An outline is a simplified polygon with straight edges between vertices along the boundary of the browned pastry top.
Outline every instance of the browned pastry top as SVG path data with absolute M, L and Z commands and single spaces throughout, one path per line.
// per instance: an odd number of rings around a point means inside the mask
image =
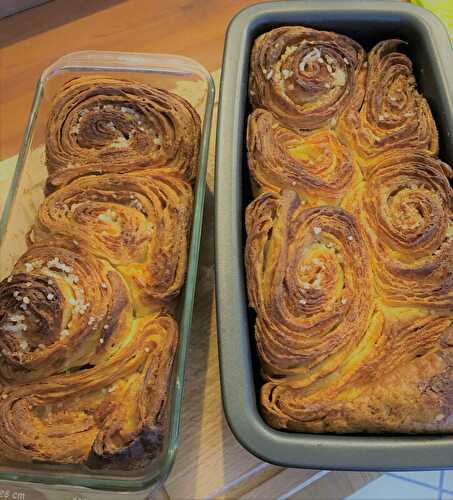
M 282 195 L 263 193 L 248 207 L 246 222 L 247 231 L 246 264 L 250 302 L 257 312 L 255 333 L 265 381 L 261 394 L 262 411 L 269 423 L 275 427 L 310 432 L 451 432 L 453 428 L 453 400 L 451 396 L 451 379 L 453 359 L 453 316 L 449 310 L 437 313 L 428 308 L 414 307 L 409 301 L 400 307 L 390 307 L 374 289 L 372 267 L 366 238 L 362 227 L 351 214 L 339 208 L 326 206 L 305 209 L 294 192 L 284 191 Z M 399 385 L 392 391 L 388 385 L 397 378 Z
M 192 182 L 196 176 L 200 135 L 200 119 L 193 107 L 183 98 L 168 91 L 125 80 L 94 76 L 76 78 L 66 83 L 53 102 L 47 126 L 46 139 L 46 158 L 49 175 L 47 187 L 49 192 L 78 177 L 92 173 L 119 173 L 153 167 L 165 167 L 170 174 Z
M 359 181 L 362 177 L 359 167 L 346 146 L 342 144 L 334 131 L 327 128 L 303 133 L 284 127 L 268 110 L 256 109 L 249 117 L 247 139 L 249 169 L 253 179 L 257 185 L 260 192 L 269 191 L 278 191 L 287 187 L 299 193 L 303 201 L 311 205 L 328 204 L 339 204 L 343 198 Z
M 374 297 L 372 289 L 370 260 L 361 230 L 350 214 L 339 208 L 327 206 L 305 209 L 295 192 L 285 190 L 282 195 L 266 193 L 258 197 L 247 209 L 246 222 L 247 233 L 246 262 L 250 303 L 257 310 L 256 336 L 265 376 L 301 374 L 309 380 L 311 368 L 320 365 L 325 359 L 330 359 L 329 370 L 342 361 L 343 355 L 361 340 L 369 324 L 374 305 Z
M 363 66 L 365 53 L 360 45 L 348 37 L 334 33 L 296 26 L 289 26 L 275 29 L 258 37 L 254 44 L 251 56 L 251 66 L 249 86 L 250 99 L 253 106 L 265 108 L 270 111 L 284 124 L 295 128 L 312 130 L 322 126 L 333 125 L 341 113 L 350 105 L 359 106 L 363 98 L 363 83 L 365 70 Z
M 171 314 L 175 308 L 175 301 L 184 283 L 193 203 L 192 182 L 196 175 L 200 134 L 200 119 L 190 104 L 182 98 L 167 91 L 128 81 L 95 76 L 74 79 L 65 84 L 53 104 L 47 128 L 46 159 L 48 169 L 47 196 L 39 207 L 35 222 L 28 234 L 28 250 L 17 262 L 11 274 L 0 283 L 0 458 L 16 461 L 74 464 L 82 463 L 92 468 L 147 468 L 163 451 L 170 432 L 168 413 L 173 410 L 173 364 L 178 343 L 178 326 Z
M 453 192 L 448 180 L 453 176 L 452 168 L 435 157 L 401 150 L 396 150 L 380 158 L 364 183 L 345 200 L 344 206 L 357 216 L 365 230 L 372 253 L 375 272 L 375 285 L 384 301 L 392 305 L 405 306 L 409 305 L 439 307 L 451 312 L 453 307 Z
M 256 312 L 255 337 L 262 368 L 261 409 L 265 420 L 275 428 L 318 433 L 453 433 L 453 210 L 452 168 L 437 158 L 439 136 L 427 101 L 417 90 L 411 61 L 402 51 L 402 40 L 384 40 L 367 53 L 355 42 L 341 35 L 296 26 L 277 28 L 258 37 L 252 49 L 249 94 L 253 110 L 248 119 L 247 141 L 249 166 L 255 198 L 246 210 L 247 238 L 245 256 L 249 302 Z
M 68 463 L 88 462 L 95 467 L 119 464 L 126 467 L 141 466 L 159 452 L 165 425 L 165 403 L 168 398 L 168 383 L 177 342 L 177 326 L 173 318 L 163 313 L 136 318 L 133 312 L 130 293 L 123 279 L 108 263 L 95 257 L 70 240 L 57 237 L 35 244 L 18 262 L 11 276 L 0 283 L 0 342 L 2 350 L 0 361 L 0 416 L 1 440 L 0 455 L 11 460 Z
M 416 315 L 404 318 L 406 322 L 385 318 L 382 328 L 374 326 L 382 320 L 378 315 L 367 333 L 367 341 L 360 344 L 349 355 L 340 370 L 327 377 L 319 379 L 307 387 L 296 380 L 273 380 L 263 385 L 261 399 L 264 414 L 269 423 L 275 427 L 307 432 L 324 433 L 449 433 L 453 432 L 453 395 L 451 384 L 453 374 L 452 319 L 442 317 L 417 319 Z
M 158 309 L 176 297 L 184 282 L 187 263 L 188 240 L 192 210 L 192 190 L 190 184 L 180 179 L 167 175 L 165 170 L 152 169 L 125 174 L 108 174 L 100 176 L 87 176 L 78 179 L 48 196 L 39 208 L 36 221 L 30 236 L 31 240 L 49 239 L 58 234 L 70 237 L 98 257 L 106 259 L 120 272 L 130 285 L 137 311 Z
M 354 154 L 360 158 L 360 164 L 364 169 L 373 164 L 378 156 L 387 151 L 398 149 L 409 149 L 427 154 L 434 155 L 438 154 L 438 133 L 430 108 L 426 100 L 416 89 L 416 81 L 412 71 L 412 63 L 408 57 L 396 49 L 404 43 L 400 40 L 387 40 L 377 44 L 368 55 L 368 69 L 364 101 L 362 107 L 349 109 L 343 116 L 338 125 L 338 131 L 348 142 Z

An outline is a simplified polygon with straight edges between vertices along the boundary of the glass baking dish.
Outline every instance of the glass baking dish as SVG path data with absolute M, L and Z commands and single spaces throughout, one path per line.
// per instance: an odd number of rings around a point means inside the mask
M 0 280 L 9 274 L 16 260 L 26 249 L 25 235 L 32 224 L 38 208 L 44 197 L 44 187 L 47 174 L 44 155 L 44 146 L 46 122 L 54 96 L 67 81 L 76 77 L 95 73 L 101 75 L 133 80 L 169 90 L 187 99 L 198 112 L 202 121 L 202 131 L 197 178 L 194 187 L 195 200 L 186 281 L 179 302 L 177 317 L 180 330 L 180 337 L 174 365 L 169 402 L 167 425 L 162 452 L 144 471 L 93 471 L 84 466 L 69 466 L 38 464 L 0 463 L 0 480 L 42 483 L 49 485 L 49 495 L 54 488 L 50 485 L 66 487 L 73 492 L 83 488 L 83 497 L 87 497 L 85 488 L 109 491 L 108 498 L 113 498 L 114 492 L 124 497 L 120 492 L 141 492 L 139 498 L 166 479 L 173 463 L 178 442 L 184 373 L 194 299 L 202 221 L 209 140 L 215 92 L 213 80 L 205 68 L 193 60 L 175 55 L 88 51 L 66 54 L 45 70 L 37 84 L 32 108 L 19 155 L 15 172 L 0 221 Z M 93 491 L 93 498 L 98 498 Z

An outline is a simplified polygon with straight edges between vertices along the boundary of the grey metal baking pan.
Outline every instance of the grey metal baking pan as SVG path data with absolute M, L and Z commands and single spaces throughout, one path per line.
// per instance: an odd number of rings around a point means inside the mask
M 216 172 L 216 288 L 221 381 L 225 414 L 232 430 L 239 442 L 252 453 L 267 462 L 292 467 L 346 470 L 405 470 L 453 468 L 453 436 L 405 436 L 327 435 L 301 434 L 274 430 L 264 422 L 259 412 L 258 401 L 260 382 L 253 332 L 254 315 L 247 305 L 243 259 L 244 241 L 244 209 L 251 199 L 245 144 L 245 129 L 247 116 L 250 112 L 247 95 L 250 50 L 254 39 L 262 33 L 281 25 L 301 25 L 343 33 L 357 40 L 368 50 L 378 41 L 388 38 L 400 38 L 408 42 L 408 54 L 412 59 L 419 87 L 430 103 L 440 134 L 441 158 L 453 165 L 453 54 L 446 30 L 435 16 L 416 6 L 390 1 L 297 1 L 257 4 L 242 11 L 231 21 L 225 43 L 217 135 Z

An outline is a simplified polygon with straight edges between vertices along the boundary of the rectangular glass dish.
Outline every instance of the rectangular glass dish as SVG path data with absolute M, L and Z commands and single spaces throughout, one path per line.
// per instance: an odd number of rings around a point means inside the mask
M 368 51 L 378 41 L 398 37 L 408 42 L 407 54 L 412 61 L 419 89 L 429 102 L 439 131 L 440 158 L 453 165 L 453 73 L 449 70 L 453 55 L 449 38 L 444 26 L 435 16 L 416 6 L 394 1 L 346 2 L 308 0 L 257 4 L 244 10 L 233 19 L 227 33 L 224 54 L 216 150 L 216 294 L 221 382 L 225 413 L 232 431 L 244 447 L 261 459 L 281 466 L 320 469 L 355 470 L 410 470 L 448 468 L 453 466 L 453 435 L 343 435 L 299 433 L 272 429 L 262 418 L 258 401 L 261 383 L 259 362 L 254 336 L 254 314 L 247 301 L 244 264 L 245 229 L 244 224 L 244 210 L 253 198 L 250 184 L 245 137 L 247 118 L 251 111 L 247 96 L 251 47 L 257 36 L 280 26 L 299 25 L 344 34 L 356 40 Z
M 44 197 L 44 190 L 47 174 L 44 148 L 46 124 L 54 96 L 67 81 L 79 76 L 94 75 L 128 79 L 168 90 L 188 100 L 200 115 L 202 129 L 197 176 L 194 186 L 194 209 L 185 285 L 178 300 L 177 319 L 179 327 L 179 343 L 174 362 L 168 402 L 168 418 L 162 451 L 145 470 L 111 471 L 93 471 L 84 466 L 69 466 L 38 464 L 0 463 L 0 479 L 106 490 L 110 491 L 109 498 L 113 498 L 113 492 L 139 492 L 143 494 L 166 479 L 173 463 L 178 442 L 185 365 L 189 339 L 196 281 L 206 180 L 208 150 L 215 89 L 212 78 L 205 68 L 191 59 L 173 55 L 85 51 L 65 55 L 44 71 L 38 82 L 32 108 L 11 186 L 0 221 L 0 280 L 9 274 L 16 260 L 26 249 L 25 235 L 31 226 L 38 208 Z

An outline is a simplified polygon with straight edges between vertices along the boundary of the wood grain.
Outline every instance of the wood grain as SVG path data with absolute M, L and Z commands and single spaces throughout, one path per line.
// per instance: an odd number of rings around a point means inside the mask
M 0 3 L 0 19 L 4 17 L 9 16 L 27 9 L 31 8 L 49 1 L 50 0 L 2 0 Z
M 118 50 L 122 51 L 176 53 L 195 58 L 210 70 L 220 68 L 226 27 L 231 17 L 242 8 L 255 2 L 251 0 L 211 0 L 207 1 L 185 0 L 70 0 L 54 0 L 54 1 L 4 19 L 0 20 L 0 159 L 4 159 L 17 153 L 30 108 L 36 82 L 43 70 L 63 54 L 80 50 Z

